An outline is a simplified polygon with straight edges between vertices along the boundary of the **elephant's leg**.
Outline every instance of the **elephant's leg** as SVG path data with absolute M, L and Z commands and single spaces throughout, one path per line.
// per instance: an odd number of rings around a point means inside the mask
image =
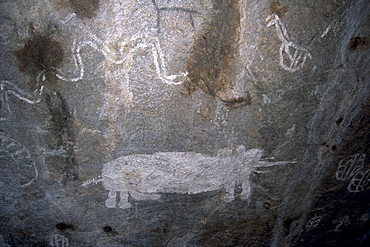
M 251 186 L 249 181 L 244 181 L 242 184 L 242 192 L 240 196 L 242 200 L 248 199 L 248 198 L 251 193 Z
M 120 191 L 120 201 L 118 203 L 118 207 L 122 209 L 130 208 L 131 206 L 131 205 L 128 201 L 128 192 L 126 191 Z
M 230 202 L 234 200 L 235 199 L 234 196 L 234 190 L 235 188 L 234 183 L 231 183 L 226 185 L 226 193 L 224 197 L 224 201 L 226 202 Z
M 108 194 L 108 198 L 105 202 L 106 207 L 109 208 L 115 208 L 117 203 L 116 198 L 116 191 L 114 190 L 110 190 Z

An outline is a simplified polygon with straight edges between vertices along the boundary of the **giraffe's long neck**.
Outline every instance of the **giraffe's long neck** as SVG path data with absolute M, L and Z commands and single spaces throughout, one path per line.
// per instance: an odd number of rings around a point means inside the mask
M 282 42 L 285 43 L 289 42 L 289 36 L 287 30 L 284 25 L 281 21 L 279 17 L 276 17 L 275 22 L 276 29 L 277 31 L 277 35 Z

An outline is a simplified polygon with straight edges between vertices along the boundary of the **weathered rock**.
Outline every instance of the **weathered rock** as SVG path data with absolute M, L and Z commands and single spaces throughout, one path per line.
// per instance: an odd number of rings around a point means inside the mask
M 349 246 L 369 246 L 370 141 L 369 24 L 370 3 L 365 0 L 294 1 L 206 0 L 123 0 L 31 0 L 27 1 L 9 0 L 0 2 L 1 45 L 0 88 L 0 170 L 2 177 L 0 181 L 0 246 Z

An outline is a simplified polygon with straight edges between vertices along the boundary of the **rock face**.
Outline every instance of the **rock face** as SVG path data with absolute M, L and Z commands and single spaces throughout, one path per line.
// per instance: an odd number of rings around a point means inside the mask
M 291 1 L 263 0 L 259 1 L 243 0 L 106 0 L 6 0 L 1 2 L 0 129 L 0 246 L 301 246 L 369 246 L 370 216 L 370 114 L 369 24 L 370 2 L 365 0 Z

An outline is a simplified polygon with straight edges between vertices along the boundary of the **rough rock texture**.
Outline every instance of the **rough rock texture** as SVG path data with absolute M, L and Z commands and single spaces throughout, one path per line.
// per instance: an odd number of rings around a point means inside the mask
M 370 55 L 370 3 L 366 0 L 337 0 L 315 1 L 293 0 L 105 0 L 1 0 L 0 5 L 0 161 L 0 246 L 189 246 L 369 246 L 370 228 Z

